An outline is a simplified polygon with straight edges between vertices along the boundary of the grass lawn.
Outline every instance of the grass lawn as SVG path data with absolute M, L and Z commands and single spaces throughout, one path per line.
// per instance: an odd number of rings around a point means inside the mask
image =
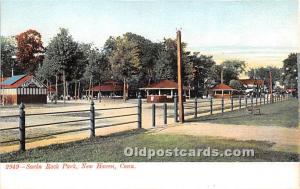
M 294 99 L 290 100 L 281 102 L 277 102 L 273 104 L 261 105 L 261 115 L 253 115 L 248 112 L 244 109 L 240 110 L 241 111 L 236 110 L 232 112 L 225 112 L 223 115 L 219 113 L 214 115 L 204 116 L 197 118 L 198 121 L 202 121 L 216 123 L 224 124 L 247 125 L 267 126 L 271 126 L 294 127 L 298 127 L 298 99 Z
M 129 162 L 152 161 L 159 162 L 163 161 L 167 162 L 182 161 L 188 162 L 195 161 L 202 161 L 206 162 L 211 161 L 225 162 L 246 161 L 299 161 L 298 154 L 276 151 L 271 151 L 272 143 L 255 141 L 244 141 L 228 140 L 209 137 L 202 137 L 179 135 L 159 135 L 144 131 L 145 130 L 132 130 L 134 131 L 125 132 L 112 135 L 108 137 L 97 137 L 93 140 L 85 140 L 78 142 L 74 142 L 63 144 L 51 145 L 51 146 L 29 150 L 23 153 L 16 153 L 0 154 L 1 162 L 71 162 L 124 162 Z M 161 149 L 173 149 L 177 147 L 179 149 L 204 149 L 209 147 L 217 149 L 220 151 L 227 149 L 255 149 L 255 157 L 207 157 L 203 156 L 197 157 L 160 157 L 156 156 L 149 160 L 147 157 L 126 157 L 124 154 L 124 148 L 131 147 Z

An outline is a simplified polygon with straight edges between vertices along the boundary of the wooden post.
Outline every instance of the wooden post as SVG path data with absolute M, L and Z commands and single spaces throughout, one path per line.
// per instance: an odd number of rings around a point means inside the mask
M 245 96 L 245 106 L 247 109 L 248 105 L 248 98 L 246 94 Z
M 240 111 L 242 107 L 241 102 L 241 96 L 239 94 L 239 109 Z
M 164 124 L 167 125 L 167 103 L 164 103 L 164 107 L 163 105 L 164 109 Z
M 273 88 L 272 83 L 272 77 L 271 68 L 269 71 L 269 88 L 270 98 L 270 102 L 273 103 L 273 95 L 272 86 Z
M 183 98 L 183 88 L 182 71 L 182 55 L 181 38 L 181 32 L 179 29 L 177 32 L 177 60 L 178 82 L 178 90 L 179 108 L 179 120 L 182 124 L 184 121 L 184 115 Z
M 95 136 L 95 109 L 93 100 L 91 101 L 90 112 L 90 138 L 94 138 Z
M 194 118 L 197 118 L 197 113 L 198 115 L 197 110 L 197 97 L 195 97 L 194 102 Z
M 140 93 L 138 96 L 138 128 L 141 129 L 142 127 L 142 101 Z
M 156 125 L 156 108 L 155 104 L 152 104 L 152 127 L 155 127 Z
M 25 110 L 24 112 L 25 107 L 23 103 L 21 103 L 19 107 L 19 151 L 22 152 L 26 150 L 25 145 L 26 144 L 25 139 Z
M 178 111 L 177 100 L 177 96 L 175 92 L 174 99 L 174 122 L 178 122 Z

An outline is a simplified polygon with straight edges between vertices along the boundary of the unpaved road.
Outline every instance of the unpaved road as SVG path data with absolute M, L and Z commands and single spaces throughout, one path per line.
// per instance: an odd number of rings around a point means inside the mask
M 209 136 L 216 137 L 246 141 L 247 140 L 266 141 L 274 143 L 273 149 L 283 151 L 287 151 L 291 152 L 300 153 L 299 149 L 300 141 L 300 128 L 289 128 L 273 126 L 257 126 L 235 125 L 228 125 L 199 122 L 193 123 L 186 123 L 173 127 L 158 128 L 154 130 L 155 133 L 160 134 L 179 134 L 197 136 Z

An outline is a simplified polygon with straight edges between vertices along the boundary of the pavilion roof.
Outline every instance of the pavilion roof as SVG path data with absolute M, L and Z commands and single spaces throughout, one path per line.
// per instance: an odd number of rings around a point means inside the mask
M 139 88 L 143 90 L 148 89 L 178 89 L 178 85 L 177 82 L 170 80 L 169 80 L 165 79 L 167 80 L 161 80 L 160 82 L 151 84 L 145 87 Z M 185 89 L 188 87 L 184 87 Z
M 231 91 L 236 90 L 231 87 L 225 84 L 221 83 L 222 84 L 219 84 L 209 89 L 212 90 L 227 90 Z

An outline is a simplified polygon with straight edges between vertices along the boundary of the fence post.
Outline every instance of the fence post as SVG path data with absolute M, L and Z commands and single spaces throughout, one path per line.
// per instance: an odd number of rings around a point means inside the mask
M 197 97 L 195 97 L 194 102 L 194 118 L 197 118 Z
M 251 94 L 251 106 L 253 109 L 253 94 Z
M 156 118 L 155 112 L 156 114 L 155 110 L 156 112 L 156 108 L 155 104 L 152 104 L 152 127 L 155 127 L 156 126 L 156 122 L 155 124 L 156 121 L 155 116 Z
M 24 151 L 26 150 L 25 145 L 26 144 L 25 139 L 25 113 L 24 108 L 25 110 L 25 106 L 22 101 L 19 107 L 19 151 Z
M 174 122 L 178 122 L 178 111 L 177 100 L 177 96 L 175 92 L 174 99 Z
M 265 94 L 264 92 L 263 99 L 263 104 L 265 104 Z
M 239 110 L 241 110 L 241 96 L 239 94 Z
M 267 105 L 269 102 L 269 93 L 267 93 Z
M 92 99 L 90 109 L 90 138 L 94 138 L 95 136 L 95 111 L 94 102 Z
M 222 95 L 221 104 L 221 109 L 223 115 L 224 112 L 224 97 Z
M 246 94 L 245 96 L 245 105 L 246 109 L 248 105 L 248 98 Z
M 163 105 L 164 109 L 164 124 L 167 125 L 167 103 L 164 103 L 164 107 Z
M 233 111 L 233 97 L 232 96 L 230 97 L 231 103 L 231 111 Z
M 211 97 L 210 102 L 210 113 L 212 116 L 213 112 L 213 99 Z
M 138 96 L 138 129 L 141 129 L 142 127 L 142 101 L 140 93 Z

